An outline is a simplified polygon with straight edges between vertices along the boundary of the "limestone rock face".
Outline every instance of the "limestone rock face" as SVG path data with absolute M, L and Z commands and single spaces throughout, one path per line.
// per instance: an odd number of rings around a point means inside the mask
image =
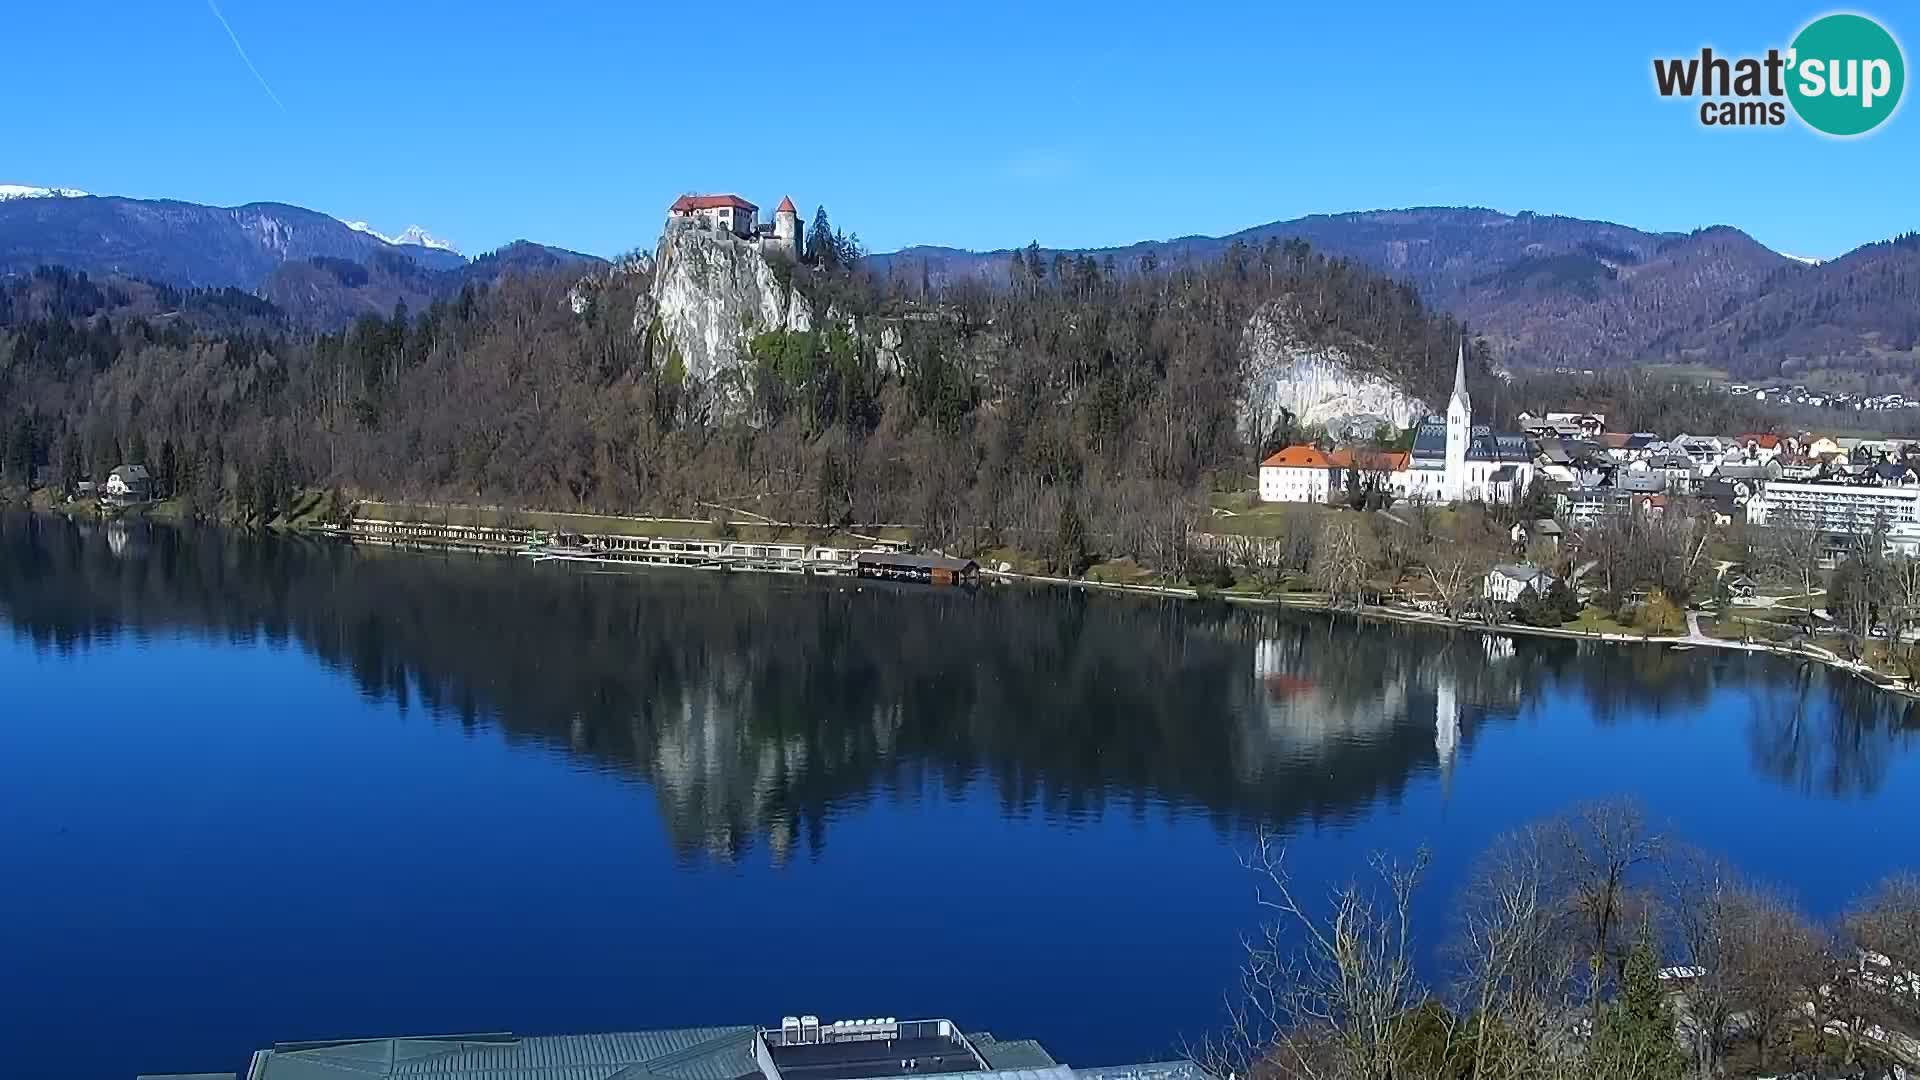
M 1248 371 L 1238 415 L 1243 436 L 1256 440 L 1270 430 L 1283 409 L 1294 416 L 1296 423 L 1337 426 L 1353 417 L 1377 418 L 1402 429 L 1429 413 L 1426 403 L 1408 393 L 1392 379 L 1369 368 L 1348 351 L 1337 346 L 1312 344 L 1296 331 L 1284 308 L 1272 303 L 1255 314 L 1246 329 Z
M 725 386 L 734 382 L 752 336 L 773 330 L 810 331 L 814 318 L 809 302 L 789 282 L 785 284 L 757 243 L 691 224 L 671 223 L 662 237 L 655 259 L 652 289 L 636 306 L 634 325 L 637 333 L 651 333 L 659 343 L 677 352 L 688 376 L 714 387 L 725 397 Z

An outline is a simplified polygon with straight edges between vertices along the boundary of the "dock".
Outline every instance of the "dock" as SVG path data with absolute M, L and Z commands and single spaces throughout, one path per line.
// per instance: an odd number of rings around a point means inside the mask
M 420 549 L 449 550 L 524 556 L 537 563 L 551 562 L 638 568 L 649 567 L 830 576 L 871 576 L 946 584 L 972 581 L 978 566 L 942 556 L 913 556 L 905 543 L 877 539 L 860 549 L 803 543 L 553 531 L 505 525 L 485 526 L 355 517 L 345 531 L 354 542 Z

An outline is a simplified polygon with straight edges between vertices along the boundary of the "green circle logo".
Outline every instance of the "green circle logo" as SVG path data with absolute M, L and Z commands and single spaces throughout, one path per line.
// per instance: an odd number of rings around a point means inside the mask
M 1893 36 L 1875 20 L 1856 14 L 1842 13 L 1823 16 L 1806 26 L 1793 40 L 1787 92 L 1795 112 L 1807 125 L 1825 134 L 1844 137 L 1864 134 L 1884 122 L 1897 109 L 1904 87 L 1904 57 Z

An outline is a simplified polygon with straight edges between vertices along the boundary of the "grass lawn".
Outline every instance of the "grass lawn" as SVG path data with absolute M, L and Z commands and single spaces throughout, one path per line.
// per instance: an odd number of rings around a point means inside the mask
M 1586 607 L 1577 618 L 1562 625 L 1559 629 L 1588 633 L 1640 635 L 1644 632 L 1638 628 L 1621 624 L 1599 608 Z
M 1150 585 L 1161 583 L 1152 571 L 1138 564 L 1130 557 L 1097 563 L 1089 567 L 1085 575 L 1086 580 L 1107 584 Z
M 1209 498 L 1210 515 L 1200 524 L 1203 531 L 1218 534 L 1269 538 L 1282 535 L 1294 529 L 1303 520 L 1317 525 L 1321 516 L 1332 511 L 1326 506 L 1308 503 L 1261 503 L 1254 492 L 1214 493 Z

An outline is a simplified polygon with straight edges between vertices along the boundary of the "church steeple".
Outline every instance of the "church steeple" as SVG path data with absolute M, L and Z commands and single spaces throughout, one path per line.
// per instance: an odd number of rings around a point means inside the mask
M 1461 340 L 1457 358 L 1456 371 L 1451 401 L 1456 401 L 1465 407 L 1465 411 L 1470 415 L 1471 411 L 1470 400 L 1465 382 L 1464 351 L 1464 339 Z

